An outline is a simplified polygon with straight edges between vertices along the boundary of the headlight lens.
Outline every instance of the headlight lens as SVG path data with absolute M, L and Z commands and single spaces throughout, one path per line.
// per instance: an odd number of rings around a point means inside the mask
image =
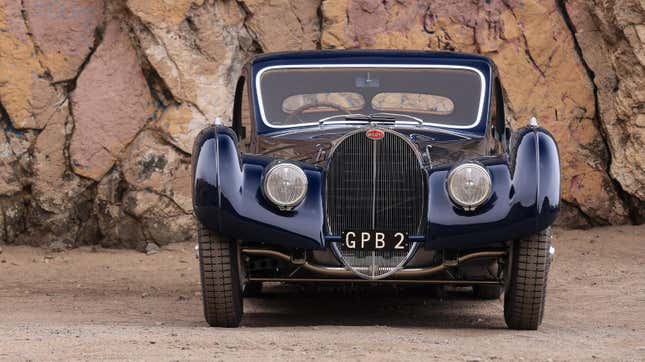
M 454 168 L 449 174 L 447 183 L 448 191 L 450 197 L 454 203 L 468 210 L 472 210 L 481 205 L 488 200 L 491 192 L 491 178 L 489 173 L 485 167 L 474 163 L 465 163 Z
M 282 163 L 272 167 L 266 172 L 263 190 L 267 199 L 282 209 L 290 209 L 298 205 L 304 199 L 307 189 L 307 178 L 303 170 L 299 167 L 293 164 L 287 163 Z

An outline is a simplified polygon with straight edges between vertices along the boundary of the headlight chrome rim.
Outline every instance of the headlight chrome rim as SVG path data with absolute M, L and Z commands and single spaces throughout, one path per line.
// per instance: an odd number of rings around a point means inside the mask
M 295 164 L 288 162 L 279 162 L 269 167 L 264 176 L 262 186 L 263 193 L 266 199 L 281 210 L 291 211 L 300 204 L 304 199 L 308 190 L 308 179 L 303 169 Z M 278 170 L 284 168 L 288 168 L 296 172 L 301 178 L 304 184 L 304 186 L 302 190 L 292 202 L 285 202 L 277 199 L 271 192 L 267 184 L 272 174 Z
M 490 199 L 492 192 L 492 178 L 488 169 L 484 166 L 476 162 L 471 161 L 460 164 L 452 169 L 449 173 L 446 183 L 448 194 L 452 202 L 456 205 L 468 211 L 474 210 L 484 204 Z M 486 183 L 487 189 L 485 194 L 480 199 L 473 203 L 467 203 L 455 196 L 454 190 L 451 187 L 454 176 L 460 171 L 468 167 L 481 170 L 486 177 Z

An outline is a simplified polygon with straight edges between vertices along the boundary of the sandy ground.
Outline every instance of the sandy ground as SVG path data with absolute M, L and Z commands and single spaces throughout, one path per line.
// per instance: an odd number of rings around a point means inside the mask
M 272 286 L 262 298 L 246 299 L 242 328 L 234 329 L 208 328 L 202 317 L 197 264 L 190 244 L 176 244 L 150 256 L 132 251 L 79 249 L 55 254 L 40 249 L 4 246 L 0 259 L 0 359 L 12 360 L 129 359 L 142 360 L 203 360 L 208 359 L 281 360 L 326 359 L 391 360 L 432 359 L 473 361 L 486 360 L 645 360 L 645 226 L 628 226 L 578 231 L 555 230 L 556 259 L 551 271 L 546 313 L 543 327 L 536 332 L 506 330 L 501 301 L 478 301 L 464 291 L 453 291 L 435 297 L 414 291 L 383 289 L 351 295 L 335 292 L 312 293 L 285 286 Z

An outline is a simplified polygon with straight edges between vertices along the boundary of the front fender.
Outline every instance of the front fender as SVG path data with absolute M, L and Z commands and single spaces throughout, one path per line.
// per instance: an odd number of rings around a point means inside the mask
M 511 151 L 508 158 L 495 158 L 482 161 L 491 173 L 493 188 L 491 199 L 475 211 L 468 212 L 454 205 L 451 201 L 446 188 L 446 181 L 450 168 L 435 170 L 429 174 L 428 226 L 426 247 L 434 249 L 476 247 L 486 244 L 525 237 L 546 228 L 554 222 L 559 211 L 560 195 L 560 166 L 557 146 L 553 138 L 546 130 L 535 127 L 527 127 L 519 130 L 515 135 Z
M 193 199 L 195 214 L 202 224 L 222 236 L 247 241 L 281 245 L 287 247 L 306 249 L 324 248 L 323 227 L 322 182 L 322 170 L 310 165 L 300 164 L 308 179 L 308 191 L 302 203 L 292 211 L 281 211 L 268 202 L 262 194 L 262 179 L 266 166 L 274 160 L 268 157 L 242 154 L 238 151 L 237 137 L 228 127 L 216 126 L 204 131 L 197 137 L 193 154 Z

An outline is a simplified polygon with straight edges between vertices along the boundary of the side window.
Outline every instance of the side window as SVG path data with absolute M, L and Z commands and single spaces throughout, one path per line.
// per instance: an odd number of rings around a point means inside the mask
M 495 115 L 496 117 L 495 122 L 495 126 L 498 133 L 500 137 L 503 137 L 506 125 L 505 121 L 504 100 L 502 87 L 499 78 L 495 78 L 495 100 L 496 98 L 495 107 Z
M 498 129 L 497 126 L 497 111 L 498 107 L 497 106 L 498 102 L 497 85 L 496 87 L 497 81 L 497 77 L 495 80 L 495 85 L 493 90 L 493 94 L 491 98 L 490 113 L 490 119 L 491 131 L 493 132 L 493 136 L 498 137 L 497 134 Z
M 250 134 L 252 132 L 252 128 L 250 108 L 249 93 L 245 86 L 247 81 L 243 75 L 238 80 L 235 93 L 235 101 L 234 103 L 232 128 L 238 136 L 241 145 L 245 148 L 249 145 L 251 139 Z

